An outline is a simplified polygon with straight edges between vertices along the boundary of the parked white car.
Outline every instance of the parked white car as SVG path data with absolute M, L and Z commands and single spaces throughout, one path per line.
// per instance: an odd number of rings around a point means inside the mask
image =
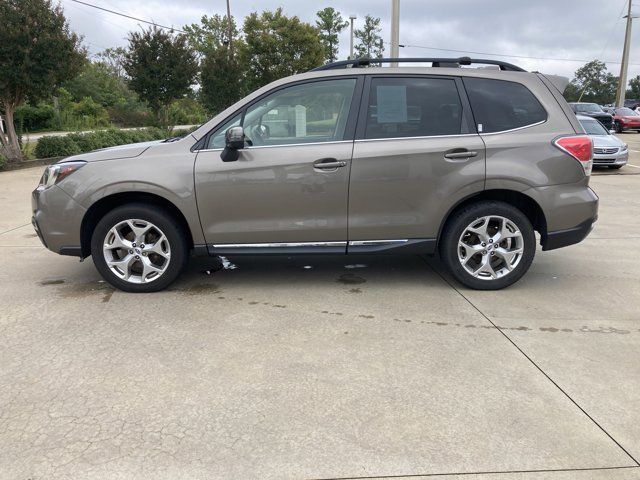
M 628 158 L 628 146 L 604 127 L 600 122 L 590 117 L 582 115 L 577 115 L 578 119 L 585 131 L 592 139 L 594 147 L 593 166 L 606 166 L 613 169 L 618 169 L 627 164 Z

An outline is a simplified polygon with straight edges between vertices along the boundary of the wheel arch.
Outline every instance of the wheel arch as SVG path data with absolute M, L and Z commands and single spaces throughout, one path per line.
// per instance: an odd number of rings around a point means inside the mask
M 441 223 L 438 233 L 437 242 L 439 247 L 442 234 L 446 225 L 456 212 L 467 206 L 480 201 L 488 200 L 501 201 L 511 205 L 519 209 L 529 219 L 534 229 L 541 235 L 543 243 L 547 233 L 547 221 L 544 212 L 538 203 L 534 199 L 527 195 L 518 191 L 503 189 L 492 189 L 475 193 L 462 199 L 450 208 Z
M 175 218 L 182 228 L 186 236 L 190 249 L 194 248 L 194 243 L 191 230 L 184 214 L 169 200 L 159 195 L 146 192 L 134 191 L 117 193 L 106 196 L 93 203 L 86 212 L 82 220 L 80 236 L 82 257 L 88 257 L 91 253 L 91 237 L 97 224 L 107 213 L 115 208 L 128 204 L 135 203 L 142 203 L 155 206 L 161 208 L 166 211 Z

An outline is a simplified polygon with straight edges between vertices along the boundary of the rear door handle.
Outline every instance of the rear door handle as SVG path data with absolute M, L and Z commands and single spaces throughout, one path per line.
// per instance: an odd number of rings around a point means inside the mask
M 456 149 L 443 154 L 446 159 L 458 160 L 462 160 L 475 157 L 478 155 L 478 151 L 473 151 Z
M 338 168 L 345 167 L 348 163 L 345 161 L 339 161 L 334 158 L 326 158 L 315 161 L 313 165 L 315 169 L 326 170 L 335 170 Z

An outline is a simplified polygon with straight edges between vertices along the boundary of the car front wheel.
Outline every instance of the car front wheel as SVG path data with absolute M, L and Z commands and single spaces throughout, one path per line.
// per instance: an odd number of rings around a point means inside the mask
M 495 290 L 507 287 L 520 279 L 530 267 L 535 254 L 535 236 L 533 228 L 527 217 L 518 209 L 504 202 L 492 201 L 484 201 L 466 207 L 457 212 L 447 223 L 440 244 L 440 254 L 444 264 L 455 279 L 467 287 L 480 290 Z
M 174 281 L 186 266 L 188 259 L 188 243 L 183 232 L 173 217 L 163 210 L 140 204 L 132 204 L 116 208 L 104 216 L 98 223 L 92 235 L 91 251 L 94 264 L 105 280 L 120 290 L 131 292 L 150 292 L 162 290 Z

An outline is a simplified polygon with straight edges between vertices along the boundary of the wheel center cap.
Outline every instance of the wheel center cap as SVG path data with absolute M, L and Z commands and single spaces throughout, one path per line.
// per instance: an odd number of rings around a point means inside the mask
M 137 248 L 136 247 L 135 252 L 138 254 L 142 253 L 141 252 L 141 250 Z

